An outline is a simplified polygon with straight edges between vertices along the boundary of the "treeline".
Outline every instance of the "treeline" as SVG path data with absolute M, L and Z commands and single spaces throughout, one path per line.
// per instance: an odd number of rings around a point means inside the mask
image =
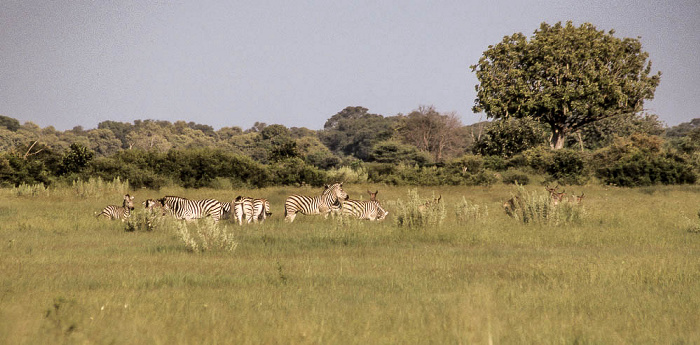
M 170 185 L 198 188 L 262 187 L 276 185 L 322 184 L 332 180 L 413 185 L 486 185 L 496 183 L 529 183 L 535 176 L 565 184 L 582 184 L 596 179 L 603 183 L 624 186 L 695 183 L 700 169 L 700 119 L 666 129 L 653 114 L 629 114 L 598 121 L 568 136 L 564 150 L 551 150 L 549 145 L 550 129 L 531 119 L 507 119 L 464 126 L 453 113 L 440 113 L 432 107 L 421 107 L 406 115 L 385 116 L 370 113 L 364 107 L 348 107 L 328 119 L 321 130 L 256 123 L 252 128 L 225 127 L 215 131 L 211 126 L 194 123 L 146 120 L 129 123 L 110 121 L 101 122 L 97 128 L 86 130 L 79 126 L 67 131 L 58 131 L 51 127 L 42 128 L 30 122 L 22 124 L 10 117 L 0 116 L 0 181 L 3 186 L 43 183 L 48 186 L 98 176 L 108 180 L 118 177 L 129 180 L 132 186 L 154 188 Z

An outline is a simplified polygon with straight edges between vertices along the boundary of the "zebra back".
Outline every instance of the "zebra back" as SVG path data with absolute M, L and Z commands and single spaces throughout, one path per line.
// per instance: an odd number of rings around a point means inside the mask
M 221 216 L 221 203 L 218 201 L 213 199 L 189 200 L 185 198 L 174 196 L 166 196 L 159 200 L 165 209 L 166 210 L 177 219 L 183 219 L 187 220 L 203 218 L 210 215 L 217 223 Z
M 238 221 L 239 225 L 242 225 L 244 219 L 246 219 L 246 222 L 249 223 L 253 220 L 253 198 L 243 196 L 239 196 L 233 201 L 234 215 L 234 219 Z
M 301 195 L 292 195 L 287 198 L 285 202 L 285 219 L 291 222 L 295 219 L 296 213 L 300 213 L 308 215 L 313 214 L 323 214 L 339 210 L 342 208 L 341 200 L 348 200 L 348 195 L 342 188 L 342 183 L 335 183 L 335 184 L 325 186 L 324 190 L 320 196 L 312 197 Z
M 366 201 L 356 200 L 347 200 L 342 202 L 342 213 L 346 215 L 350 215 L 355 217 L 359 219 L 376 220 L 382 220 L 388 215 L 388 211 L 382 208 L 381 204 L 375 200 Z
M 103 216 L 111 220 L 118 219 L 124 220 L 130 216 L 130 211 L 134 209 L 133 203 L 134 197 L 128 194 L 124 194 L 122 206 L 110 205 L 106 206 L 97 216 L 98 218 Z
M 267 217 L 271 215 L 269 203 L 267 199 L 253 199 L 253 217 L 254 221 L 264 221 Z

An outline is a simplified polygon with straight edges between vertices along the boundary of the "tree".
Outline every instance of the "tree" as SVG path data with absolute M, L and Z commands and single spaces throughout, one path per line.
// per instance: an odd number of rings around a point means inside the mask
M 529 149 L 546 143 L 546 135 L 544 130 L 539 123 L 527 117 L 520 119 L 513 119 L 507 118 L 496 121 L 488 127 L 482 137 L 474 144 L 473 151 L 476 154 L 496 156 L 507 158 Z
M 631 113 L 627 113 L 600 120 L 589 124 L 583 127 L 567 139 L 567 145 L 570 147 L 578 146 L 582 149 L 596 149 L 611 145 L 615 137 L 625 137 L 634 134 L 661 135 L 664 131 L 663 125 L 658 119 L 656 115 L 644 113 L 635 114 Z
M 319 138 L 334 154 L 352 155 L 362 160 L 367 160 L 374 144 L 383 140 L 389 139 L 393 133 L 394 124 L 394 120 L 390 118 L 386 118 L 381 115 L 368 113 L 368 108 L 359 107 L 347 107 L 327 120 L 322 131 L 319 132 Z
M 0 126 L 4 126 L 5 127 L 10 131 L 15 132 L 20 128 L 20 124 L 18 120 L 13 118 L 1 115 L 0 116 Z
M 399 116 L 399 122 L 398 131 L 405 143 L 415 145 L 420 150 L 428 152 L 432 155 L 435 162 L 439 162 L 443 161 L 445 152 L 455 152 L 462 146 L 463 137 L 457 133 L 462 126 L 461 122 L 454 113 L 444 114 L 437 112 L 433 106 L 422 106 L 416 110 L 405 116 Z M 456 152 L 462 154 L 465 152 Z
M 489 47 L 476 65 L 470 66 L 480 82 L 476 87 L 477 95 L 473 109 L 476 113 L 483 111 L 491 118 L 525 117 L 530 116 L 550 126 L 552 133 L 550 144 L 553 149 L 561 149 L 567 135 L 590 123 L 625 113 L 637 113 L 643 110 L 644 100 L 652 99 L 660 80 L 661 72 L 651 75 L 651 61 L 647 62 L 648 53 L 642 51 L 639 39 L 626 38 L 622 39 L 616 38 L 613 30 L 606 34 L 589 23 L 576 27 L 569 21 L 563 26 L 560 22 L 552 26 L 543 22 L 529 41 L 521 32 L 505 37 L 500 43 Z

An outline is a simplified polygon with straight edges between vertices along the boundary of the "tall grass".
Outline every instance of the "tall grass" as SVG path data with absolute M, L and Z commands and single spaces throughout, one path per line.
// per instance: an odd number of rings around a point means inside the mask
M 516 185 L 516 192 L 511 194 L 511 198 L 504 205 L 506 213 L 512 217 L 521 221 L 526 224 L 533 223 L 556 226 L 574 223 L 581 223 L 586 216 L 586 209 L 580 204 L 570 202 L 566 199 L 558 203 L 553 202 L 549 194 L 535 191 L 527 191 L 522 185 Z
M 406 201 L 399 199 L 396 203 L 396 223 L 399 227 L 416 228 L 420 228 L 428 226 L 438 226 L 442 224 L 446 217 L 446 209 L 444 203 L 434 202 L 430 202 L 436 200 L 435 196 L 431 199 L 424 199 L 420 197 L 417 189 L 408 189 L 408 197 Z
M 165 218 L 163 226 L 126 232 L 124 222 L 95 219 L 91 211 L 120 196 L 121 191 L 97 197 L 81 197 L 69 186 L 43 197 L 19 197 L 10 189 L 0 189 L 0 344 L 72 344 L 76 343 L 153 344 L 367 343 L 508 344 L 594 343 L 609 344 L 700 344 L 700 283 L 700 235 L 688 231 L 689 221 L 697 225 L 700 186 L 660 187 L 652 194 L 633 189 L 585 186 L 585 217 L 560 227 L 537 221 L 526 223 L 509 217 L 500 207 L 513 193 L 512 186 L 420 188 L 408 195 L 405 187 L 350 185 L 345 189 L 354 196 L 377 189 L 392 218 L 398 217 L 399 200 L 405 205 L 413 198 L 422 202 L 440 194 L 446 211 L 441 225 L 415 225 L 412 232 L 390 220 L 382 222 L 336 221 L 317 216 L 298 216 L 294 223 L 284 223 L 282 205 L 289 193 L 315 194 L 319 188 L 277 188 L 246 190 L 177 189 L 132 191 L 138 202 L 171 193 L 191 198 L 232 199 L 239 194 L 271 199 L 274 216 L 262 224 L 239 226 L 222 221 L 210 229 L 206 221 L 186 223 Z M 196 241 L 201 230 L 229 232 L 237 245 L 233 252 L 210 244 L 207 251 L 189 249 L 176 231 L 183 226 Z M 541 191 L 541 187 L 531 186 L 522 192 Z

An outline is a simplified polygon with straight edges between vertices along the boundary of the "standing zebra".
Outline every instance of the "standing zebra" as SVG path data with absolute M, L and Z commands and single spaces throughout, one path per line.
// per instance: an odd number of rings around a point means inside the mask
M 243 225 L 243 219 L 246 219 L 246 222 L 249 223 L 253 220 L 253 198 L 241 196 L 239 196 L 232 202 L 233 206 L 233 211 L 234 219 L 238 221 L 239 225 Z
M 342 209 L 341 200 L 348 200 L 348 194 L 342 188 L 342 183 L 336 183 L 332 185 L 326 185 L 324 190 L 320 196 L 312 197 L 300 195 L 292 195 L 287 198 L 285 202 L 285 221 L 293 222 L 298 212 L 306 215 L 319 214 L 323 214 L 327 217 L 328 213 Z
M 219 219 L 229 219 L 231 216 L 231 202 L 221 202 L 221 218 Z
M 260 221 L 264 221 L 268 217 L 272 215 L 270 211 L 270 205 L 268 199 L 253 199 L 253 217 L 255 222 Z
M 378 191 L 373 193 L 369 191 L 370 197 L 370 201 L 352 200 L 347 200 L 342 202 L 342 213 L 346 215 L 351 215 L 359 219 L 378 220 L 383 220 L 388 215 L 388 211 L 384 210 L 376 198 Z
M 166 196 L 158 200 L 162 207 L 177 219 L 183 219 L 188 220 L 203 218 L 210 215 L 217 223 L 221 216 L 221 203 L 218 201 L 213 199 L 193 200 L 189 200 L 185 198 L 174 196 Z
M 124 220 L 130 217 L 130 213 L 134 208 L 133 201 L 134 197 L 127 194 L 123 196 L 123 204 L 121 207 L 114 205 L 109 205 L 104 208 L 96 217 L 103 216 L 111 220 L 118 219 Z

